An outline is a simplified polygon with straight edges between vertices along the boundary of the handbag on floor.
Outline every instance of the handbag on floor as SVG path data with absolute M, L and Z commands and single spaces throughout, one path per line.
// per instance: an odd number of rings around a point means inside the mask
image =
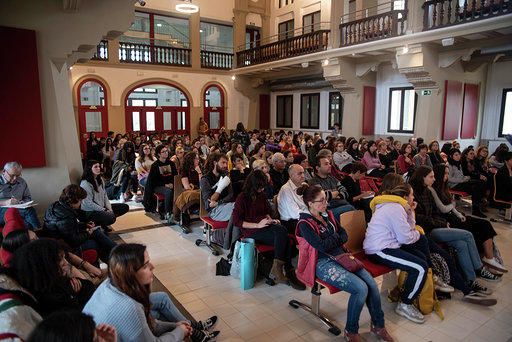
M 246 290 L 254 287 L 255 274 L 257 267 L 256 254 L 255 247 L 255 243 L 254 239 L 246 238 L 241 241 L 240 253 L 241 257 L 240 284 L 242 290 Z

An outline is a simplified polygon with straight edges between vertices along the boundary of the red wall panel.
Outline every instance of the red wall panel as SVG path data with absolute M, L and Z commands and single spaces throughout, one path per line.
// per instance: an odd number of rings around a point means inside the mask
M 364 86 L 363 93 L 363 122 L 362 135 L 373 135 L 375 131 L 375 115 L 376 93 L 376 87 L 368 86 Z
M 45 166 L 45 147 L 38 67 L 37 48 L 35 31 L 5 27 L 0 27 L 0 46 L 5 47 L 0 55 L 0 73 L 2 77 L 0 84 L 0 135 L 1 139 L 0 146 L 0 168 L 6 162 L 15 160 L 21 163 L 24 167 L 40 167 Z
M 463 97 L 462 89 L 462 82 L 456 81 L 450 81 L 446 80 L 445 83 L 444 112 L 443 116 L 444 118 L 443 124 L 442 139 L 445 140 L 457 139 L 459 131 L 459 125 L 461 120 L 462 110 Z
M 266 129 L 270 128 L 270 96 L 265 94 L 261 94 L 259 98 L 259 128 L 262 129 Z
M 460 137 L 463 139 L 475 139 L 477 131 L 478 115 L 479 88 L 479 85 L 475 84 L 464 84 L 464 92 L 463 109 L 461 130 Z

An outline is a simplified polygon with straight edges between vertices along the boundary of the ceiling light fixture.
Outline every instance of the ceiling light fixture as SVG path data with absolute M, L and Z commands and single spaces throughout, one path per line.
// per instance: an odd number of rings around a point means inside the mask
M 329 65 L 329 59 L 325 59 L 324 61 L 323 59 L 322 65 L 325 66 Z
M 403 54 L 407 54 L 409 52 L 409 48 L 408 45 L 405 45 L 403 48 L 402 52 Z
M 196 5 L 192 4 L 192 0 L 182 0 L 182 3 L 176 5 L 175 7 L 176 11 L 183 13 L 189 14 L 196 13 L 199 11 L 199 7 Z
M 234 75 L 232 75 L 231 78 L 233 81 L 236 80 L 236 76 Z

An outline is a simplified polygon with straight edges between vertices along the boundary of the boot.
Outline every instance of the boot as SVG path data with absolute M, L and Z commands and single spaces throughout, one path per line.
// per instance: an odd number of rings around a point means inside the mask
M 288 279 L 285 275 L 283 271 L 283 267 L 285 263 L 284 261 L 278 259 L 274 259 L 272 267 L 269 276 L 271 278 L 277 283 L 287 283 Z
M 294 268 L 290 265 L 285 265 L 284 267 L 285 273 L 289 280 L 289 285 L 293 288 L 301 291 L 306 289 L 306 286 L 301 281 L 297 279 Z
M 479 206 L 473 206 L 472 211 L 472 215 L 477 217 L 484 218 L 484 219 L 488 217 L 481 211 Z

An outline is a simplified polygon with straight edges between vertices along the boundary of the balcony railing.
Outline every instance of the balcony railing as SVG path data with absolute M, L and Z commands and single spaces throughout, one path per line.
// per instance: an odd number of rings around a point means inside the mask
M 340 26 L 340 47 L 347 46 L 398 36 L 405 34 L 407 17 L 407 2 L 401 2 L 401 9 L 395 8 L 395 2 L 383 4 L 348 14 L 343 17 Z M 364 17 L 360 19 L 350 20 L 351 17 Z M 377 14 L 369 16 L 367 15 L 375 11 Z
M 424 11 L 423 30 L 429 30 L 479 20 L 511 13 L 511 5 L 509 0 L 427 0 L 422 6 Z
M 124 42 L 119 42 L 119 58 L 120 62 L 131 63 L 152 64 L 184 66 L 191 66 L 191 49 L 173 47 L 144 44 Z
M 211 51 L 201 50 L 201 68 L 218 69 L 225 69 L 229 70 L 232 68 L 233 60 L 233 55 L 234 54 L 230 53 Z
M 106 40 L 101 40 L 99 44 L 97 45 L 97 49 L 95 53 L 92 58 L 94 60 L 98 60 L 107 61 L 108 59 L 108 41 Z
M 237 52 L 237 67 L 242 67 L 274 61 L 316 52 L 325 50 L 327 48 L 330 30 L 319 30 L 292 37 L 280 40 L 264 45 Z

